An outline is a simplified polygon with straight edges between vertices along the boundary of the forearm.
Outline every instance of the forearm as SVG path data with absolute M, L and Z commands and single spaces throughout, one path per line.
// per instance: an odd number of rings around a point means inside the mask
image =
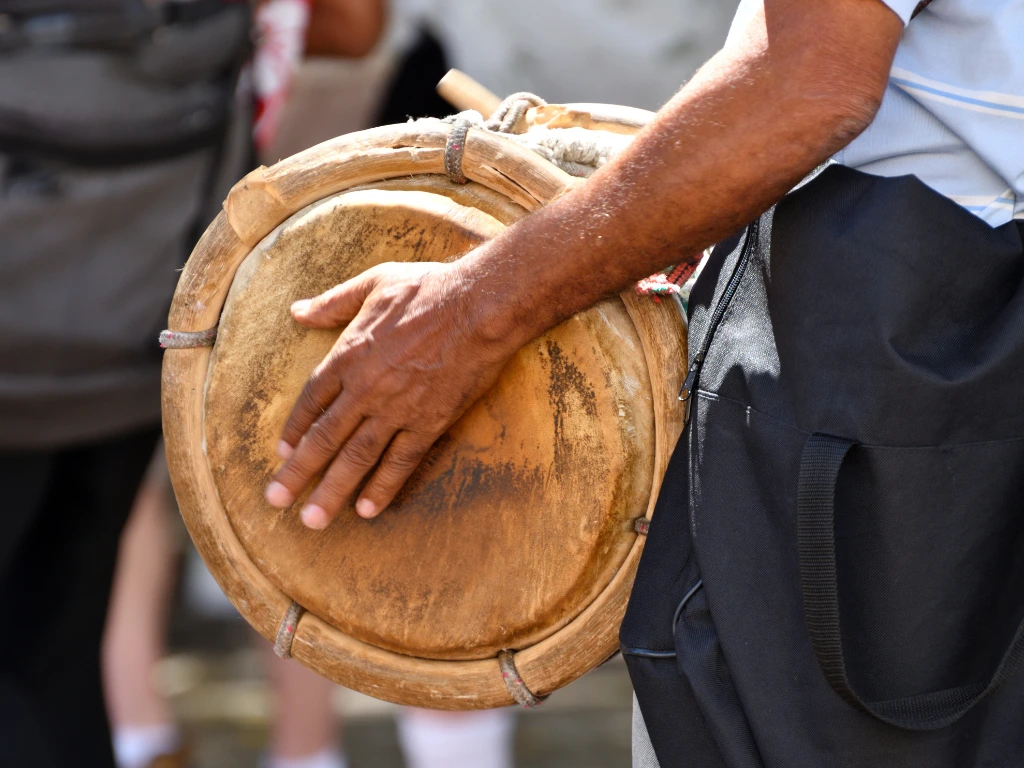
M 558 201 L 537 212 L 464 259 L 459 273 L 483 299 L 476 330 L 488 337 L 519 346 L 574 313 L 664 267 L 697 254 L 759 215 L 810 171 L 851 140 L 872 119 L 899 34 L 898 19 L 885 29 L 890 38 L 879 43 L 890 55 L 866 74 L 856 70 L 858 52 L 842 50 L 845 39 L 856 45 L 856 34 L 804 54 L 801 29 L 773 30 L 770 13 L 755 20 L 744 41 L 719 53 L 658 115 L 621 156 Z
M 361 57 L 370 52 L 380 36 L 385 22 L 384 0 L 314 0 L 310 22 L 307 32 L 306 50 L 309 55 L 320 56 Z

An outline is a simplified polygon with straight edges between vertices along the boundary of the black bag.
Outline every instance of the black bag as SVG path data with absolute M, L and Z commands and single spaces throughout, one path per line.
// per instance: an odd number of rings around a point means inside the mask
M 1024 766 L 1024 675 L 1017 669 L 1024 653 L 1024 276 L 1024 221 L 993 228 L 912 177 L 880 178 L 832 165 L 712 254 L 691 298 L 689 422 L 669 466 L 621 634 L 623 651 L 661 768 L 823 768 L 956 768 Z

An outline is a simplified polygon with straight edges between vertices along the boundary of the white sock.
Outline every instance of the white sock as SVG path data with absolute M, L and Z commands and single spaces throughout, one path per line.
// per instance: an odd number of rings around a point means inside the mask
M 347 768 L 347 762 L 344 756 L 336 749 L 331 746 L 319 752 L 308 756 L 293 758 L 286 758 L 271 756 L 267 762 L 267 768 Z
M 118 768 L 145 768 L 159 756 L 174 753 L 180 746 L 180 732 L 175 724 L 160 724 L 149 726 L 128 726 L 114 727 L 112 735 L 113 748 Z
M 456 713 L 401 709 L 397 717 L 398 736 L 408 768 L 512 768 L 514 721 L 514 710 L 506 709 Z

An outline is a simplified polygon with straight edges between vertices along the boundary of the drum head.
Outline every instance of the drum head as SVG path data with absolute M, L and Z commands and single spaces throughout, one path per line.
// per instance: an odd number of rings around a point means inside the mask
M 334 628 L 365 643 L 397 653 L 429 659 L 460 660 L 492 658 L 503 649 L 522 649 L 549 637 L 581 613 L 612 580 L 636 539 L 632 521 L 646 513 L 653 483 L 655 415 L 651 384 L 641 340 L 621 298 L 610 299 L 580 314 L 524 348 L 508 364 L 496 385 L 439 440 L 396 501 L 376 520 L 358 518 L 350 504 L 325 531 L 308 530 L 298 519 L 302 500 L 286 511 L 269 507 L 262 493 L 280 462 L 274 453 L 281 429 L 307 377 L 328 352 L 340 332 L 304 329 L 289 318 L 290 303 L 316 295 L 384 261 L 443 261 L 457 257 L 496 234 L 523 211 L 476 184 L 456 192 L 450 182 L 421 180 L 343 192 L 310 205 L 277 227 L 256 246 L 238 269 L 225 305 L 209 370 L 204 406 L 206 454 L 223 508 L 248 557 L 283 593 Z
M 660 483 L 686 414 L 676 397 L 686 370 L 685 325 L 672 301 L 626 291 L 565 322 L 512 357 L 493 388 L 438 441 L 396 501 L 372 522 L 358 517 L 349 505 L 325 531 L 306 529 L 298 518 L 303 498 L 290 510 L 272 509 L 262 495 L 279 462 L 274 452 L 283 425 L 308 376 L 342 332 L 304 329 L 291 320 L 288 306 L 297 299 L 309 298 L 381 262 L 455 259 L 581 182 L 505 136 L 472 127 L 461 140 L 464 184 L 448 180 L 452 125 L 426 120 L 342 136 L 247 175 L 233 189 L 186 264 L 170 312 L 163 372 L 163 406 L 168 465 L 184 520 L 199 552 L 235 608 L 278 650 L 340 684 L 395 703 L 454 710 L 522 704 L 527 707 L 606 660 L 618 646 L 618 632 Z

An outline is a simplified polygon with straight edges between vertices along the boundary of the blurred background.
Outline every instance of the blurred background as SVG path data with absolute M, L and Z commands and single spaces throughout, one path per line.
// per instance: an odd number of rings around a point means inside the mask
M 267 0 L 257 4 L 216 0 L 0 0 L 0 225 L 5 243 L 0 251 L 0 467 L 12 459 L 72 463 L 90 451 L 142 433 L 146 456 L 157 436 L 159 370 L 155 336 L 163 325 L 178 269 L 231 184 L 256 164 L 273 162 L 334 136 L 378 125 L 455 112 L 433 92 L 449 66 L 461 69 L 500 96 L 528 90 L 552 102 L 604 102 L 656 110 L 722 45 L 736 0 Z M 159 444 L 148 467 L 117 475 L 124 502 L 106 518 L 115 538 L 124 520 L 103 643 L 103 683 L 118 768 L 325 768 L 623 766 L 629 765 L 631 692 L 624 664 L 617 658 L 555 695 L 536 711 L 450 715 L 397 708 L 327 683 L 293 662 L 278 661 L 226 601 L 194 551 L 177 513 Z M 77 298 L 90 270 L 102 276 L 90 303 Z M 65 241 L 50 234 L 55 214 L 70 220 Z M 49 486 L 67 488 L 73 473 L 69 468 L 48 476 Z M 0 581 L 16 586 L 17 570 L 0 559 Z M 83 382 L 119 381 L 82 399 Z M 58 327 L 42 316 L 44 307 L 57 307 L 66 324 Z M 118 351 L 116 326 L 131 330 Z

